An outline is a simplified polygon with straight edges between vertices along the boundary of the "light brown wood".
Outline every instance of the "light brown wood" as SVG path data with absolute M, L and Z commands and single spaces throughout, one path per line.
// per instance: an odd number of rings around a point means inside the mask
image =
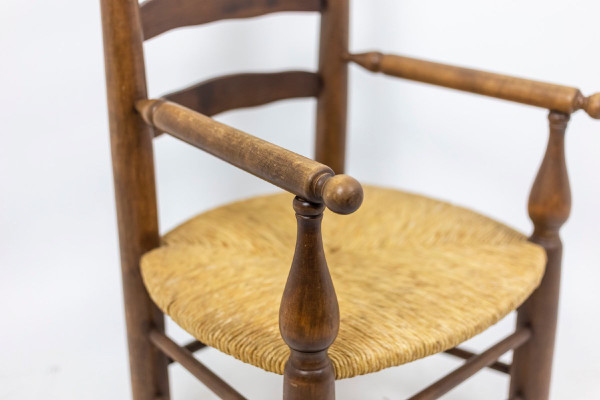
M 388 75 L 493 97 L 544 108 L 569 114 L 584 108 L 588 114 L 594 118 L 600 118 L 600 95 L 596 94 L 587 98 L 576 88 L 537 81 L 438 63 L 396 55 L 387 55 L 377 52 L 348 55 L 349 60 L 373 72 L 381 72 Z
M 147 40 L 170 30 L 180 27 L 198 25 L 225 19 L 233 19 L 253 17 L 275 12 L 290 11 L 321 11 L 321 0 L 201 0 L 148 0 L 141 4 L 141 13 L 144 36 Z
M 122 275 L 133 400 L 154 400 L 158 397 L 168 400 L 169 394 L 167 367 L 167 358 L 150 343 L 148 336 L 150 329 L 163 330 L 163 315 L 150 299 L 143 284 L 139 268 L 140 256 L 159 245 L 159 239 L 152 144 L 152 131 L 135 111 L 134 104 L 138 100 L 147 98 L 146 89 L 141 29 L 139 24 L 138 5 L 137 0 L 101 0 L 111 146 L 119 235 Z
M 349 0 L 328 0 L 322 13 L 319 60 L 319 73 L 323 86 L 318 99 L 317 108 L 315 159 L 329 166 L 338 174 L 344 173 L 345 167 L 346 130 L 347 120 L 347 94 L 348 68 L 344 56 L 348 53 L 349 30 Z
M 327 350 L 337 336 L 340 319 L 337 299 L 325 258 L 321 234 L 321 226 L 323 206 L 310 203 L 297 197 L 294 202 L 298 227 L 296 247 L 291 268 L 281 302 L 279 320 L 281 335 L 291 350 L 290 357 L 285 367 L 284 376 L 284 400 L 335 400 L 335 376 L 333 366 L 327 354 Z
M 342 176 L 333 177 L 333 171 L 327 166 L 226 125 L 218 122 L 211 118 L 177 104 L 163 100 L 142 100 L 136 103 L 136 107 L 147 123 L 164 131 L 229 163 L 296 195 L 315 203 L 323 203 L 334 212 L 345 214 L 353 212 L 362 204 L 363 194 L 361 185 L 353 178 Z
M 545 155 L 531 191 L 529 202 L 529 214 L 534 224 L 534 233 L 529 240 L 544 247 L 548 257 L 545 275 L 539 287 L 518 310 L 517 327 L 530 327 L 533 333 L 532 340 L 514 353 L 511 374 L 510 396 L 522 397 L 528 400 L 547 400 L 549 396 L 557 319 L 562 255 L 562 244 L 559 234 L 560 227 L 568 220 L 571 208 L 571 194 L 566 165 L 564 146 L 565 134 L 569 119 L 568 115 L 555 112 L 549 114 L 550 128 L 550 135 Z

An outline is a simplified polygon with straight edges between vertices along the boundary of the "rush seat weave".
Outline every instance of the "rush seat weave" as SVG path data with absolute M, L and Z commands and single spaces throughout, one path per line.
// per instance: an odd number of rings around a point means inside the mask
M 436 200 L 395 190 L 366 186 L 364 204 L 354 215 L 342 216 L 326 211 L 323 222 L 323 238 L 326 255 L 339 302 L 341 318 L 339 334 L 329 351 L 338 380 L 409 362 L 453 347 L 483 331 L 520 305 L 538 285 L 544 272 L 545 253 L 542 248 L 527 241 L 522 234 L 477 213 Z M 293 195 L 281 193 L 237 202 L 203 213 L 165 235 L 163 246 L 148 253 L 142 259 L 142 274 L 149 293 L 158 306 L 178 324 L 200 341 L 245 362 L 281 375 L 290 351 L 279 334 L 278 319 L 279 306 L 294 250 L 296 235 L 296 223 L 292 206 Z

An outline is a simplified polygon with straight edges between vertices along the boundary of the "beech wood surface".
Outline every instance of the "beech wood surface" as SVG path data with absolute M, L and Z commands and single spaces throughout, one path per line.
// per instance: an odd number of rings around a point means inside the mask
M 584 109 L 592 118 L 600 118 L 600 93 L 585 98 L 578 88 L 520 78 L 489 72 L 449 65 L 396 55 L 388 55 L 377 52 L 348 55 L 349 60 L 373 72 L 381 72 L 388 75 L 450 88 L 530 105 L 570 114 L 580 109 Z
M 262 105 L 280 100 L 294 98 L 317 97 L 320 89 L 320 80 L 316 73 L 301 71 L 288 71 L 277 73 L 251 73 L 230 75 L 214 78 L 161 97 L 208 116 L 212 116 L 229 110 Z M 163 132 L 157 131 L 157 135 Z
M 163 315 L 147 295 L 139 270 L 140 257 L 160 244 L 159 237 L 152 144 L 153 133 L 163 131 L 299 196 L 294 201 L 298 226 L 296 249 L 280 307 L 280 331 L 291 352 L 284 374 L 284 400 L 334 400 L 334 372 L 326 352 L 338 333 L 339 319 L 337 300 L 322 247 L 321 224 L 323 204 L 336 213 L 349 214 L 362 205 L 362 187 L 355 179 L 342 174 L 345 168 L 348 62 L 353 62 L 375 72 L 549 109 L 550 135 L 547 150 L 530 195 L 529 212 L 535 228 L 530 240 L 544 247 L 548 256 L 545 276 L 534 294 L 519 308 L 516 333 L 477 356 L 457 349 L 447 351 L 469 361 L 413 398 L 436 398 L 487 365 L 506 372 L 508 365 L 493 361 L 504 351 L 516 347 L 511 368 L 510 400 L 548 400 L 558 308 L 562 247 L 558 231 L 570 213 L 571 201 L 564 151 L 564 137 L 570 114 L 582 108 L 592 117 L 600 120 L 600 92 L 585 98 L 580 89 L 378 52 L 349 55 L 349 0 L 148 0 L 140 5 L 136 0 L 101 0 L 111 142 L 133 400 L 169 400 L 167 365 L 170 360 L 157 347 L 183 364 L 200 379 L 217 388 L 222 398 L 242 399 L 240 395 L 193 358 L 189 352 L 204 346 L 196 341 L 182 348 L 165 337 Z M 253 17 L 281 11 L 321 11 L 319 62 L 318 73 L 297 71 L 263 74 L 239 74 L 212 79 L 165 96 L 166 100 L 147 100 L 142 42 L 173 29 L 227 19 Z M 317 96 L 315 161 L 218 122 L 208 117 L 224 111 L 264 104 L 281 99 Z
M 223 399 L 232 400 L 246 400 L 244 397 L 203 364 L 194 358 L 192 353 L 186 348 L 178 345 L 168 337 L 159 331 L 151 331 L 149 335 L 151 342 L 166 355 L 177 362 L 199 380 L 208 388 Z
M 286 11 L 320 11 L 322 0 L 316 0 L 200 0 L 147 0 L 140 5 L 144 36 L 147 40 L 170 30 L 181 27 L 198 25 L 220 20 L 254 17 L 270 13 Z
M 514 352 L 511 373 L 510 396 L 521 397 L 528 400 L 548 400 L 549 396 L 556 330 L 562 257 L 562 244 L 559 234 L 560 227 L 568 220 L 571 208 L 571 194 L 566 165 L 564 144 L 565 134 L 569 119 L 568 115 L 552 111 L 549 116 L 550 126 L 550 135 L 545 155 L 531 191 L 529 201 L 529 214 L 534 224 L 534 232 L 529 240 L 544 247 L 548 257 L 545 274 L 540 285 L 525 303 L 518 309 L 517 327 L 531 327 L 533 340 Z
M 519 348 L 531 338 L 531 331 L 524 327 L 518 329 L 513 333 L 504 339 L 480 354 L 469 359 L 461 366 L 436 382 L 410 398 L 409 400 L 433 400 L 439 398 L 469 378 L 482 369 L 490 365 L 494 362 L 503 354 L 513 349 Z
M 322 13 L 320 33 L 319 68 L 319 73 L 323 86 L 317 102 L 317 113 L 315 147 L 315 160 L 330 166 L 337 174 L 344 173 L 345 167 L 347 113 L 348 69 L 347 63 L 344 58 L 348 51 L 349 31 L 349 0 L 328 0 Z
M 449 354 L 462 359 L 468 360 L 478 355 L 479 354 L 473 353 L 473 352 L 456 347 L 445 351 L 445 353 Z M 499 361 L 495 361 L 495 362 L 486 367 L 506 374 L 510 374 L 510 365 Z
M 281 335 L 292 351 L 284 371 L 284 400 L 335 400 L 335 375 L 332 363 L 327 354 L 327 350 L 337 336 L 340 320 L 338 302 L 325 258 L 321 233 L 321 225 L 324 206 L 312 204 L 297 197 L 293 203 L 297 221 L 297 239 L 294 257 L 281 302 L 279 320 Z
M 139 266 L 140 256 L 160 245 L 157 211 L 152 143 L 152 131 L 135 111 L 134 105 L 136 101 L 147 97 L 138 2 L 134 0 L 101 0 L 101 4 L 111 149 L 118 224 L 123 288 L 133 400 L 154 400 L 158 397 L 169 400 L 169 390 L 167 368 L 168 359 L 150 343 L 148 336 L 150 329 L 164 330 L 163 314 L 154 304 L 148 295 L 142 280 Z
M 160 129 L 231 164 L 292 193 L 314 203 L 324 203 L 332 211 L 342 214 L 352 213 L 362 204 L 363 191 L 359 182 L 349 176 L 341 175 L 335 176 L 332 170 L 327 166 L 221 123 L 201 114 L 177 104 L 163 100 L 142 100 L 137 103 L 136 107 L 147 123 Z

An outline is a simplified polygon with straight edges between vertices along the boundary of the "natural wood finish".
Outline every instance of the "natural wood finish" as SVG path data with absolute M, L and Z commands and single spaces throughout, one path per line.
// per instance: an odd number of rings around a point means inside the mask
M 467 360 L 471 359 L 473 357 L 477 356 L 477 354 L 457 347 L 458 348 L 453 348 L 445 351 L 445 353 Z M 495 362 L 486 367 L 506 374 L 510 374 L 510 365 L 499 361 L 495 361 Z
M 324 202 L 327 207 L 336 213 L 348 214 L 355 211 L 362 204 L 363 194 L 362 187 L 355 179 L 345 176 L 338 176 L 333 179 L 333 171 L 327 166 L 233 128 L 179 105 L 163 100 L 142 100 L 135 105 L 146 122 L 229 163 L 296 195 L 316 203 Z
M 506 352 L 518 348 L 529 340 L 531 336 L 531 331 L 526 328 L 518 328 L 515 332 L 482 353 L 473 357 L 466 361 L 463 365 L 425 389 L 412 397 L 408 400 L 431 400 L 439 398 L 482 369 L 490 365 Z
M 133 396 L 134 400 L 170 400 L 166 355 L 178 361 L 223 398 L 240 399 L 244 398 L 194 358 L 190 352 L 205 346 L 197 341 L 181 348 L 164 335 L 164 317 L 148 296 L 141 278 L 139 264 L 141 255 L 160 245 L 159 238 L 152 145 L 153 133 L 164 131 L 298 196 L 294 201 L 298 228 L 296 249 L 280 308 L 280 331 L 291 352 L 284 373 L 284 400 L 334 400 L 334 371 L 327 352 L 337 335 L 340 318 L 336 295 L 324 255 L 321 232 L 323 206 L 343 215 L 359 209 L 363 198 L 362 186 L 354 179 L 342 174 L 345 166 L 348 64 L 349 60 L 375 72 L 550 109 L 550 136 L 546 153 L 529 197 L 529 213 L 536 229 L 529 240 L 544 247 L 548 257 L 545 275 L 538 289 L 519 309 L 516 332 L 478 356 L 457 347 L 446 352 L 467 359 L 464 365 L 412 398 L 436 399 L 485 366 L 511 373 L 510 399 L 548 400 L 557 316 L 562 249 L 559 231 L 569 215 L 571 203 L 564 151 L 564 137 L 570 114 L 583 108 L 591 117 L 600 119 L 600 93 L 585 98 L 578 88 L 563 86 L 377 52 L 348 55 L 349 0 L 147 0 L 140 6 L 137 0 L 101 0 L 112 154 Z M 142 42 L 170 30 L 219 20 L 252 17 L 282 11 L 322 11 L 318 74 L 296 71 L 267 74 L 240 74 L 213 79 L 167 95 L 165 100 L 147 100 Z M 315 161 L 210 119 L 210 115 L 237 108 L 255 106 L 282 99 L 317 96 Z M 511 366 L 495 361 L 502 353 L 516 348 Z
M 199 350 L 206 348 L 207 346 L 199 341 L 195 340 L 183 346 L 186 349 L 192 353 L 193 353 Z
M 194 340 L 187 344 L 182 347 L 191 353 L 193 353 L 199 350 L 206 348 L 207 346 L 201 342 L 196 340 Z M 168 363 L 170 364 L 176 361 L 172 360 L 174 359 L 168 358 Z
M 180 27 L 198 25 L 225 19 L 233 19 L 253 17 L 275 12 L 292 11 L 321 11 L 321 0 L 201 0 L 148 0 L 141 4 L 141 13 L 144 36 L 146 40 L 173 29 Z
M 192 353 L 187 349 L 178 345 L 168 337 L 159 331 L 151 331 L 149 336 L 152 343 L 166 355 L 175 360 L 199 380 L 208 388 L 223 399 L 232 400 L 245 400 L 245 398 L 204 365 L 194 358 Z
M 548 257 L 545 275 L 539 287 L 518 311 L 517 327 L 530 327 L 533 333 L 532 341 L 514 353 L 510 390 L 511 396 L 520 396 L 528 400 L 547 400 L 549 396 L 550 384 L 557 318 L 561 269 L 562 245 L 559 234 L 559 230 L 569 217 L 571 206 L 571 196 L 564 149 L 564 141 L 569 115 L 551 111 L 549 116 L 550 126 L 550 134 L 547 149 L 529 198 L 529 214 L 534 224 L 534 233 L 529 240 L 544 247 Z
M 321 226 L 323 206 L 310 203 L 297 197 L 293 201 L 296 214 L 298 229 L 296 248 L 291 268 L 281 302 L 279 324 L 282 337 L 291 350 L 291 354 L 284 371 L 284 400 L 335 400 L 335 376 L 333 367 L 326 351 L 337 336 L 340 320 L 338 303 L 325 258 L 321 234 Z
M 118 224 L 126 321 L 133 396 L 134 400 L 153 400 L 157 397 L 169 398 L 167 358 L 149 342 L 148 333 L 150 329 L 163 330 L 163 315 L 149 297 L 142 281 L 139 266 L 140 256 L 159 245 L 159 239 L 152 144 L 152 131 L 134 110 L 134 102 L 146 98 L 146 89 L 141 28 L 139 24 L 138 5 L 137 0 L 101 0 L 101 4 L 111 145 Z
M 319 59 L 319 74 L 322 80 L 323 87 L 318 99 L 317 110 L 315 158 L 318 161 L 330 166 L 338 174 L 344 173 L 345 163 L 346 131 L 347 119 L 347 92 L 348 68 L 343 56 L 348 53 L 349 29 L 349 0 L 328 0 L 322 13 L 321 22 L 320 48 Z
M 348 55 L 349 60 L 373 72 L 380 72 L 389 75 L 488 96 L 544 108 L 570 114 L 580 109 L 584 109 L 592 118 L 600 118 L 600 93 L 586 98 L 577 88 L 564 86 L 460 67 L 427 61 L 396 55 L 387 55 L 377 52 Z
M 278 73 L 252 73 L 231 75 L 215 78 L 163 96 L 166 99 L 208 116 L 212 116 L 227 111 L 240 108 L 258 106 L 284 99 L 308 97 L 317 97 L 320 89 L 320 80 L 316 73 L 302 71 L 289 71 Z M 164 133 L 157 130 L 157 134 Z

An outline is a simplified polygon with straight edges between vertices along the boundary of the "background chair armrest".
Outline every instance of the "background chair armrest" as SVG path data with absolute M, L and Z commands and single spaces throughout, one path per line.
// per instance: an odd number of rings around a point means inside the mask
M 378 52 L 370 52 L 358 54 L 350 54 L 347 59 L 373 72 L 380 72 L 388 75 L 497 98 L 530 105 L 570 114 L 583 108 L 592 118 L 600 119 L 600 92 L 586 98 L 577 88 L 543 82 L 461 67 L 444 64 L 396 55 L 389 55 Z

